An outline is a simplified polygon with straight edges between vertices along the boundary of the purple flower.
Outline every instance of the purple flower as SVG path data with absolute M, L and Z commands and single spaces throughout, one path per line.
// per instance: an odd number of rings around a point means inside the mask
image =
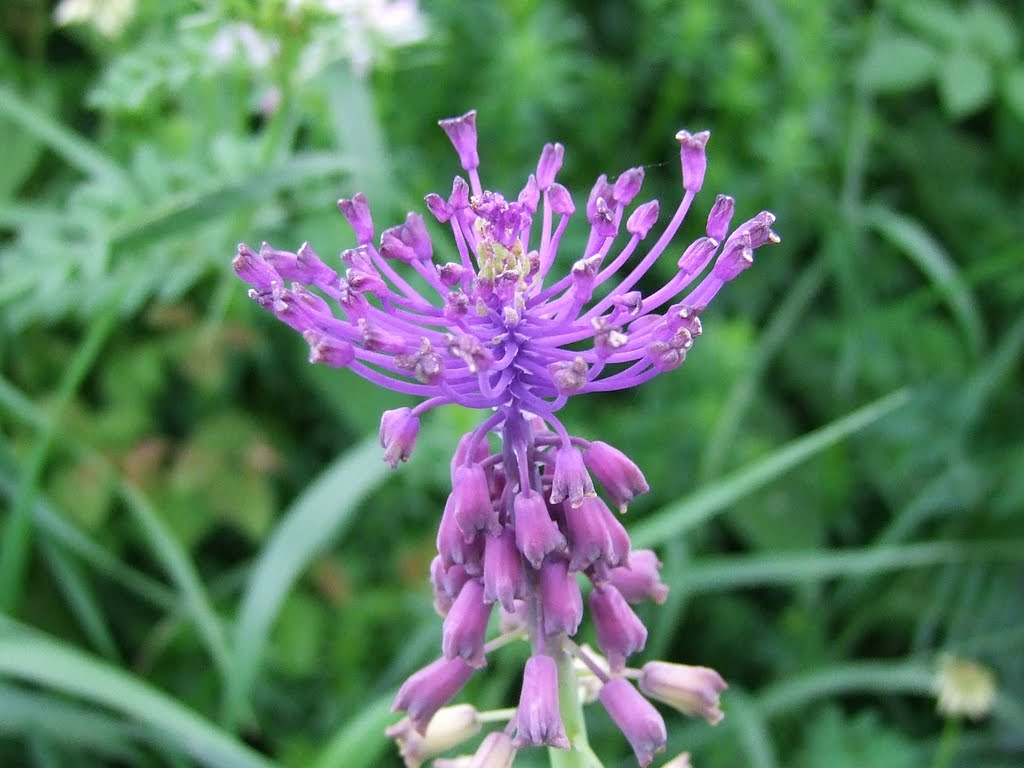
M 629 603 L 638 603 L 649 599 L 658 604 L 662 604 L 667 597 L 668 588 L 661 580 L 659 574 L 661 564 L 652 550 L 634 550 L 630 553 L 628 565 L 611 569 L 610 582 L 623 596 Z
M 392 706 L 392 711 L 405 711 L 417 731 L 422 734 L 438 709 L 446 704 L 459 692 L 475 670 L 460 658 L 449 659 L 440 658 L 410 676 L 399 689 Z
M 601 441 L 592 441 L 582 455 L 587 468 L 597 479 L 608 496 L 621 512 L 625 512 L 630 501 L 636 496 L 648 491 L 649 487 L 642 473 L 635 463 L 619 450 Z
M 667 739 L 667 735 L 664 722 L 660 714 L 636 689 L 629 681 L 623 678 L 615 678 L 604 684 L 599 693 L 599 698 L 611 718 L 626 737 L 633 749 L 640 766 L 645 767 L 651 764 L 654 754 L 664 750 Z
M 679 251 L 672 244 L 705 179 L 709 132 L 678 132 L 684 194 L 657 237 L 647 241 L 662 212 L 657 200 L 640 201 L 644 169 L 630 168 L 615 177 L 599 176 L 581 209 L 588 229 L 582 249 L 568 255 L 562 241 L 578 205 L 557 179 L 566 149 L 549 143 L 519 192 L 508 196 L 482 186 L 475 111 L 439 122 L 457 152 L 465 176 L 454 176 L 450 194 L 427 194 L 428 222 L 417 212 L 378 233 L 362 193 L 338 202 L 353 231 L 356 244 L 329 266 L 305 243 L 295 252 L 240 245 L 232 265 L 256 303 L 302 335 L 310 347 L 310 361 L 348 369 L 372 383 L 418 399 L 418 404 L 385 412 L 379 436 L 386 461 L 393 467 L 410 458 L 424 412 L 452 403 L 484 413 L 479 425 L 460 440 L 451 463 L 452 490 L 441 516 L 430 574 L 436 607 L 444 618 L 442 658 L 407 679 L 394 702 L 420 734 L 436 710 L 448 702 L 484 661 L 488 617 L 499 602 L 503 628 L 530 636 L 535 652 L 526 666 L 515 744 L 570 746 L 558 715 L 556 655 L 577 648 L 563 637 L 576 635 L 584 613 L 579 573 L 594 585 L 589 601 L 600 644 L 615 671 L 644 646 L 647 631 L 627 603 L 666 599 L 656 556 L 647 550 L 630 553 L 629 535 L 597 491 L 621 511 L 649 486 L 637 465 L 616 447 L 572 436 L 556 415 L 571 396 L 633 388 L 681 364 L 702 333 L 701 315 L 720 290 L 752 265 L 758 248 L 778 241 L 771 212 L 762 211 L 730 231 L 736 203 L 720 194 L 708 214 L 705 235 Z M 665 742 L 664 723 L 631 683 L 601 673 L 601 699 L 645 766 Z M 707 675 L 648 665 L 640 683 L 644 692 L 714 720 L 718 715 L 716 681 Z M 489 735 L 470 765 L 505 767 L 515 752 L 507 733 Z M 663 285 L 652 288 L 648 272 L 669 252 L 676 269 Z M 441 230 L 449 231 L 447 247 L 434 248 Z M 437 253 L 452 253 L 451 261 L 438 262 Z
M 589 596 L 589 604 L 597 632 L 598 644 L 606 656 L 612 671 L 618 673 L 624 669 L 627 658 L 632 654 L 643 650 L 647 639 L 647 630 L 618 590 L 612 585 L 596 586 Z
M 541 654 L 533 656 L 526 662 L 521 693 L 516 715 L 517 732 L 513 743 L 516 747 L 548 745 L 562 749 L 569 749 L 570 745 L 563 726 L 559 708 L 558 689 L 558 674 L 555 661 L 549 656 Z
M 488 620 L 493 606 L 484 600 L 484 587 L 478 579 L 469 579 L 463 585 L 444 620 L 442 650 L 447 659 L 461 658 L 472 667 L 481 667 L 485 664 L 483 648 Z
M 703 717 L 712 725 L 718 724 L 724 716 L 719 706 L 719 696 L 728 686 L 716 671 L 707 667 L 691 666 L 661 662 L 649 662 L 642 667 L 639 683 L 641 690 L 647 695 L 670 705 L 686 715 Z

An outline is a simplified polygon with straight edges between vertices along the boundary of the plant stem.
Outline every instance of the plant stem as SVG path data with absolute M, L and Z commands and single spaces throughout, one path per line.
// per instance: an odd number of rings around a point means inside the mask
M 932 768 L 949 768 L 956 754 L 961 732 L 961 720 L 956 717 L 947 717 L 932 763 Z
M 552 643 L 551 654 L 555 660 L 558 668 L 560 710 L 566 734 L 572 746 L 571 750 L 548 749 L 551 768 L 592 768 L 600 765 L 588 743 L 582 704 L 579 696 L 577 677 L 573 665 L 572 658 L 563 647 L 559 637 L 557 643 Z

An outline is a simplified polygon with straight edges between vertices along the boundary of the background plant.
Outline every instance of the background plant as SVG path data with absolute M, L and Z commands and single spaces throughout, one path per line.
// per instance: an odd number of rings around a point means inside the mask
M 448 470 L 429 455 L 471 427 L 468 413 L 435 413 L 408 468 L 390 475 L 370 437 L 381 409 L 404 405 L 345 374 L 304 366 L 302 344 L 249 306 L 228 267 L 236 239 L 252 231 L 293 247 L 305 236 L 324 254 L 353 244 L 331 200 L 363 189 L 382 223 L 399 217 L 454 171 L 437 119 L 476 106 L 495 188 L 514 188 L 549 139 L 572 149 L 563 183 L 583 192 L 597 175 L 645 163 L 650 194 L 673 198 L 679 170 L 669 138 L 681 127 L 712 129 L 708 186 L 775 213 L 785 243 L 715 303 L 713 328 L 681 372 L 627 396 L 592 397 L 565 415 L 577 434 L 612 435 L 644 469 L 653 492 L 632 505 L 634 543 L 660 550 L 671 599 L 649 615 L 651 657 L 699 659 L 727 675 L 726 720 L 715 730 L 670 723 L 671 749 L 691 749 L 697 766 L 862 764 L 1007 766 L 1021 763 L 1024 617 L 1019 591 L 1024 550 L 1021 349 L 1024 344 L 1020 170 L 1024 167 L 1020 12 L 1010 3 L 748 1 L 726 8 L 648 0 L 606 4 L 518 1 L 478 9 L 447 0 L 424 4 L 423 40 L 384 51 L 361 71 L 334 37 L 332 55 L 303 59 L 336 20 L 312 3 L 138 3 L 116 38 L 87 23 L 57 28 L 47 2 L 16 0 L 0 11 L 0 238 L 0 491 L 4 510 L 0 568 L 0 756 L 11 765 L 397 765 L 382 732 L 395 685 L 436 653 L 439 631 L 424 581 Z M 999 690 L 991 716 L 976 724 L 936 715 L 932 686 L 939 652 L 978 660 L 993 671 Z M 277 50 L 266 62 L 210 54 L 220 32 L 249 28 Z M 517 687 L 522 658 L 496 668 L 470 694 L 481 707 L 500 703 Z M 610 723 L 593 723 L 592 743 L 609 765 L 629 763 Z

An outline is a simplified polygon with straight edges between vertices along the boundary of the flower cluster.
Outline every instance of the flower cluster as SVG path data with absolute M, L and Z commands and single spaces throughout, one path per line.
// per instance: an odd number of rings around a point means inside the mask
M 631 550 L 630 538 L 616 515 L 648 487 L 641 471 L 625 454 L 604 442 L 571 436 L 555 414 L 573 394 L 631 388 L 681 364 L 701 331 L 700 315 L 722 286 L 751 265 L 758 247 L 777 241 L 771 212 L 762 212 L 729 231 L 735 202 L 720 194 L 707 217 L 706 234 L 682 250 L 674 276 L 656 290 L 642 294 L 637 284 L 669 247 L 704 180 L 708 133 L 678 132 L 684 195 L 664 230 L 641 258 L 632 259 L 660 216 L 654 199 L 631 208 L 645 175 L 636 167 L 611 180 L 599 177 L 584 208 L 590 231 L 585 248 L 563 278 L 547 280 L 575 205 L 568 190 L 556 181 L 565 150 L 551 143 L 514 201 L 481 186 L 474 111 L 442 122 L 468 178 L 456 176 L 450 196 L 427 195 L 426 206 L 438 223 L 449 225 L 460 260 L 437 264 L 425 219 L 416 213 L 377 235 L 363 195 L 339 201 L 359 245 L 342 253 L 343 273 L 324 263 L 306 243 L 294 252 L 240 246 L 233 268 L 251 286 L 250 297 L 306 338 L 312 362 L 347 368 L 376 384 L 423 399 L 417 406 L 385 412 L 379 433 L 386 461 L 395 467 L 413 453 L 423 412 L 451 403 L 488 412 L 480 425 L 461 439 L 451 464 L 452 489 L 440 521 L 431 575 L 438 612 L 444 617 L 441 657 L 406 680 L 394 703 L 407 716 L 391 730 L 411 767 L 477 733 L 486 718 L 454 716 L 446 706 L 492 652 L 510 637 L 528 637 L 534 651 L 524 669 L 519 705 L 505 716 L 507 728 L 487 735 L 469 766 L 510 766 L 516 750 L 529 746 L 573 747 L 563 721 L 566 703 L 558 681 L 581 663 L 580 685 L 589 678 L 591 691 L 629 740 L 642 767 L 666 744 L 665 723 L 645 695 L 715 723 L 722 717 L 717 698 L 726 685 L 714 670 L 655 661 L 633 670 L 626 661 L 644 648 L 648 633 L 630 604 L 666 599 L 656 555 L 648 550 Z M 573 643 L 585 609 L 580 574 L 592 585 L 587 599 L 602 656 Z M 502 635 L 488 642 L 488 627 L 497 605 Z

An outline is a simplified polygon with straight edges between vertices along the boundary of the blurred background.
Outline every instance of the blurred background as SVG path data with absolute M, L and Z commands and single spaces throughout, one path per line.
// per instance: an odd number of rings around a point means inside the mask
M 626 519 L 636 544 L 657 549 L 673 592 L 664 607 L 643 606 L 651 657 L 716 667 L 730 683 L 718 728 L 667 713 L 671 755 L 689 748 L 695 767 L 1022 766 L 1024 762 L 1024 388 L 1022 384 L 1024 265 L 1024 12 L 1016 2 L 746 0 L 741 2 L 513 0 L 490 4 L 389 0 L 4 0 L 0 15 L 0 758 L 2 766 L 400 766 L 383 734 L 395 685 L 438 653 L 440 627 L 426 581 L 453 448 L 478 415 L 450 409 L 430 413 L 413 460 L 391 473 L 375 441 L 380 410 L 409 403 L 344 371 L 308 366 L 304 342 L 249 301 L 229 266 L 238 240 L 295 250 L 306 239 L 327 260 L 355 241 L 334 202 L 364 190 L 379 230 L 399 221 L 432 190 L 446 194 L 459 163 L 436 120 L 477 108 L 484 186 L 516 195 L 547 140 L 567 146 L 562 180 L 581 203 L 597 175 L 645 165 L 645 192 L 672 207 L 680 195 L 677 129 L 711 129 L 708 180 L 678 244 L 698 236 L 716 192 L 735 196 L 739 221 L 768 208 L 783 239 L 714 302 L 686 366 L 635 391 L 582 398 L 564 411 L 572 433 L 611 441 L 639 462 L 652 486 Z M 460 698 L 483 708 L 514 705 L 525 648 L 506 647 Z M 594 745 L 608 767 L 635 764 L 622 737 L 596 709 L 587 715 Z M 577 221 L 562 252 L 582 249 L 587 227 Z M 520 764 L 543 766 L 545 753 L 533 749 Z M 674 257 L 651 280 L 672 274 Z

